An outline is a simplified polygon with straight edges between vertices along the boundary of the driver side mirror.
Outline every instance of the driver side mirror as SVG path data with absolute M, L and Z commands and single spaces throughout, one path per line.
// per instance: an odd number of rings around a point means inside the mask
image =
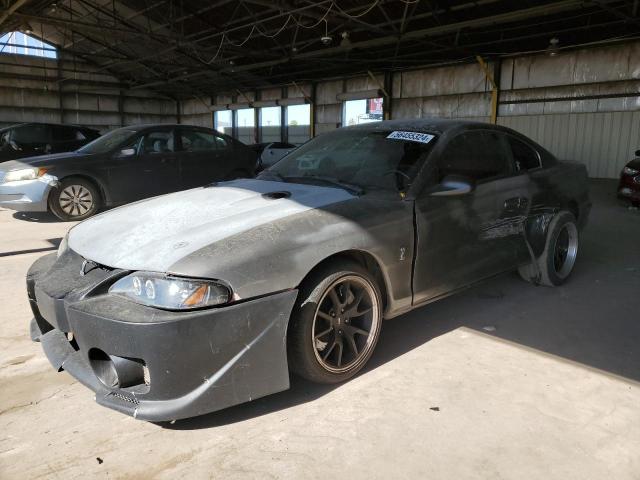
M 472 192 L 475 188 L 475 184 L 474 180 L 468 177 L 459 175 L 446 175 L 433 192 L 430 193 L 430 196 L 455 196 L 464 195 Z
M 640 150 L 636 150 L 635 152 L 635 156 L 638 157 L 640 157 Z
M 136 150 L 133 148 L 126 148 L 119 151 L 118 158 L 130 157 L 135 155 L 136 154 Z

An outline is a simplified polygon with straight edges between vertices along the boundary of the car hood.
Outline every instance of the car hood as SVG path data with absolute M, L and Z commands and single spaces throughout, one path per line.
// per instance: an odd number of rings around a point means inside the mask
M 76 161 L 84 157 L 88 157 L 91 155 L 75 152 L 63 152 L 65 153 L 60 153 L 45 155 L 34 157 L 20 158 L 22 159 L 3 162 L 0 166 L 0 170 L 7 171 L 30 167 L 55 166 L 55 165 L 64 163 L 66 161 Z
M 344 189 L 250 179 L 239 179 L 208 187 L 203 187 L 153 198 L 115 209 L 84 221 L 70 231 L 68 243 L 70 248 L 84 257 L 100 264 L 115 268 L 161 272 L 171 272 L 171 266 L 183 258 L 200 249 L 229 237 L 248 232 L 258 226 L 355 198 Z M 273 198 L 275 192 L 284 192 L 284 198 Z

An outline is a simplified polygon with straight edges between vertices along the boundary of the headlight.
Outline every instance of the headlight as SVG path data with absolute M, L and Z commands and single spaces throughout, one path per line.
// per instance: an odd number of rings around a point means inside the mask
M 173 310 L 188 310 L 227 303 L 231 298 L 230 290 L 225 286 L 215 282 L 206 280 L 187 279 L 166 276 L 161 274 L 145 272 L 136 272 L 119 280 L 109 288 L 109 293 L 120 295 L 138 303 L 159 308 Z
M 68 251 L 69 247 L 68 246 L 68 234 L 69 236 L 68 232 L 61 241 L 58 248 L 57 253 L 57 257 L 59 257 Z
M 41 168 L 25 168 L 23 169 L 15 170 L 7 172 L 4 178 L 4 183 L 19 181 L 36 179 L 46 173 L 47 169 Z
M 623 174 L 628 175 L 635 175 L 639 173 L 640 173 L 640 170 L 635 169 L 628 167 L 624 167 L 623 170 Z

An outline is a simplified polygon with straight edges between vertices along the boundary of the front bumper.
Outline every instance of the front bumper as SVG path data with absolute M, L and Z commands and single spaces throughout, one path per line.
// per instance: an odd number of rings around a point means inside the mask
M 46 212 L 48 208 L 47 202 L 50 191 L 57 183 L 56 177 L 44 176 L 37 179 L 0 184 L 0 207 L 19 211 L 30 212 Z
M 40 342 L 47 357 L 57 371 L 65 370 L 96 393 L 95 398 L 98 403 L 137 418 L 150 421 L 167 421 L 195 416 L 214 411 L 287 389 L 290 385 L 286 352 L 286 333 L 289 317 L 297 295 L 296 289 L 224 307 L 190 312 L 170 312 L 143 306 L 106 293 L 106 286 L 125 273 L 121 271 L 92 271 L 82 278 L 69 279 L 78 259 L 58 259 L 52 254 L 38 260 L 31 268 L 27 277 L 27 287 L 34 318 L 31 323 L 31 339 Z M 104 358 L 117 362 L 145 365 L 145 382 L 124 386 L 105 383 Z M 67 256 L 80 257 L 71 252 Z

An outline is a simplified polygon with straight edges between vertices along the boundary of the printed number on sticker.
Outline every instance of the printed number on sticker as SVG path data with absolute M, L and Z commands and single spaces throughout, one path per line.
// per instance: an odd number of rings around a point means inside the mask
M 385 138 L 391 139 L 395 139 L 425 143 L 429 143 L 434 137 L 434 135 L 424 133 L 403 131 L 394 131 Z

